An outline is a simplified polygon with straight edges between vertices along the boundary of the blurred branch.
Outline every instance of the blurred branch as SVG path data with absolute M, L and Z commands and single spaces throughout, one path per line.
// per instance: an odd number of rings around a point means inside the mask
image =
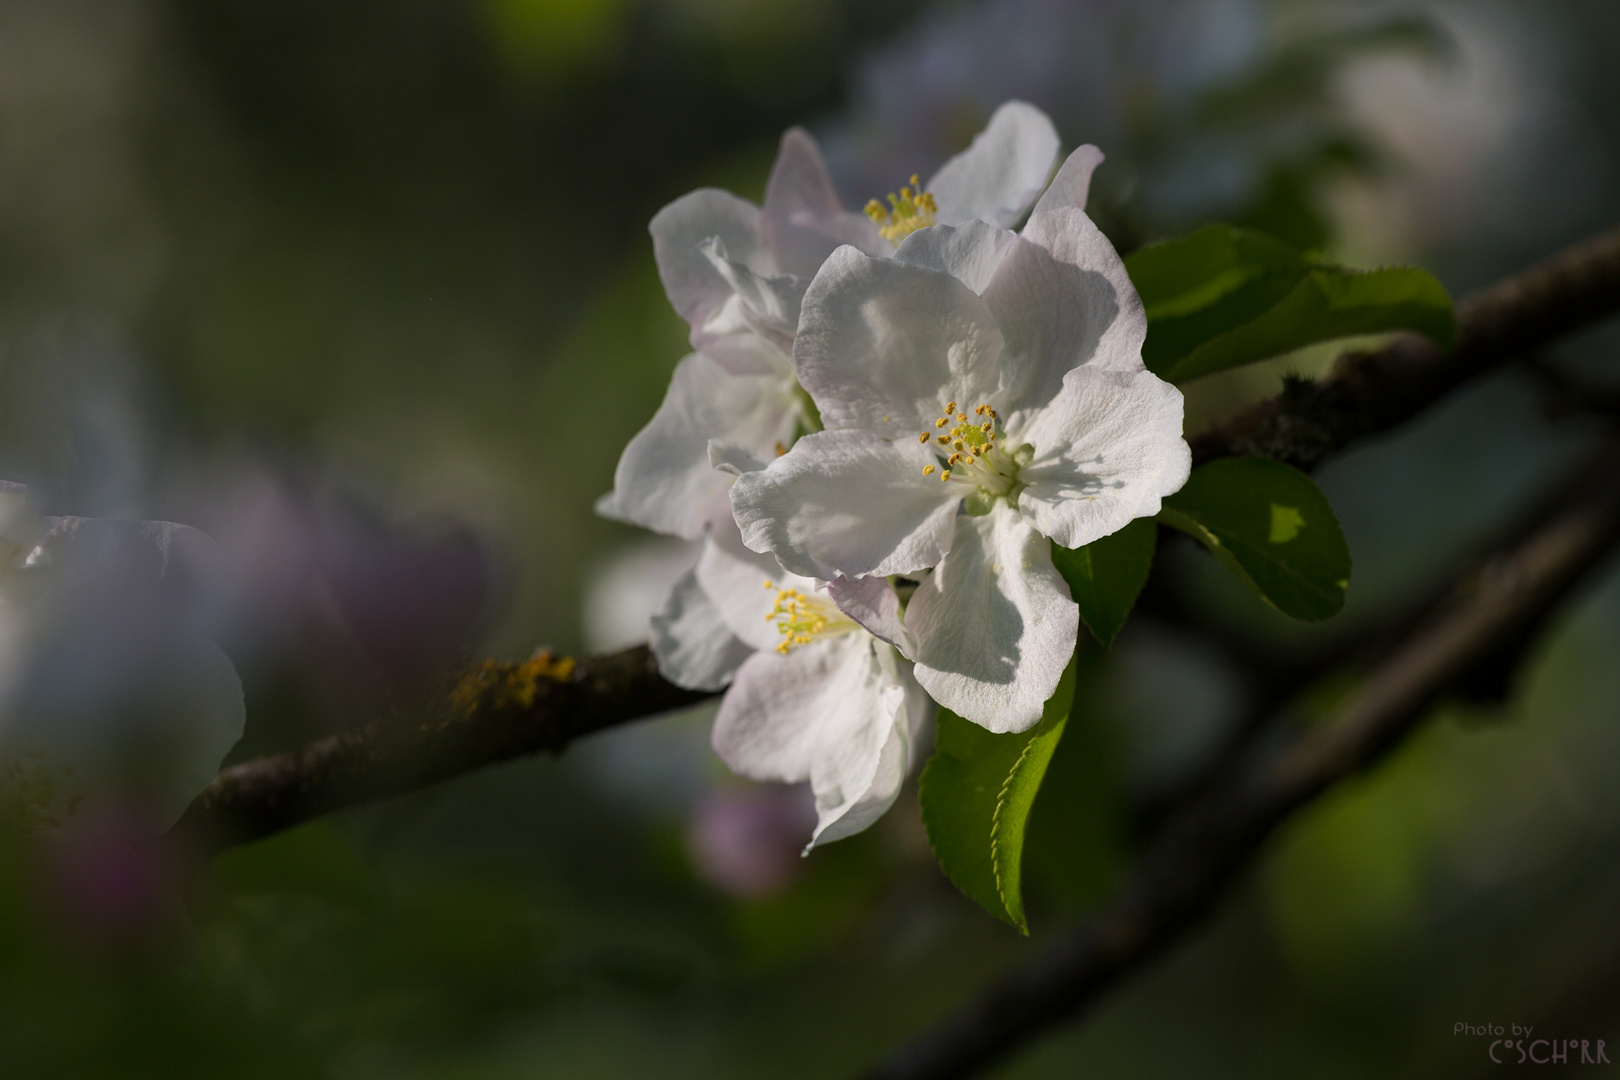
M 1073 1018 L 1205 917 L 1275 827 L 1324 790 L 1378 761 L 1418 725 L 1439 698 L 1483 662 L 1500 662 L 1504 643 L 1527 645 L 1583 579 L 1620 543 L 1620 443 L 1610 443 L 1579 485 L 1572 485 L 1568 500 L 1539 527 L 1454 583 L 1453 598 L 1408 633 L 1323 726 L 1277 750 L 1262 745 L 1218 786 L 1175 813 L 1116 898 L 1059 945 L 866 1075 L 868 1080 L 943 1080 L 971 1076 L 1060 1022 Z
M 699 703 L 714 695 L 682 689 L 662 679 L 649 649 L 638 646 L 619 653 L 578 662 L 542 651 L 523 664 L 480 663 L 462 672 L 451 690 L 414 715 L 392 716 L 292 751 L 252 760 L 224 770 L 190 805 L 168 836 L 206 857 L 233 845 L 268 836 L 334 810 L 415 790 L 481 767 L 538 752 L 559 752 L 576 738 L 623 723 Z
M 1404 335 L 1383 348 L 1342 356 L 1329 377 L 1318 382 L 1292 382 L 1279 396 L 1263 401 L 1191 439 L 1195 465 L 1228 455 L 1249 454 L 1275 458 L 1309 471 L 1356 439 L 1393 428 L 1468 381 L 1512 359 L 1532 353 L 1548 343 L 1620 311 L 1620 228 L 1583 242 L 1460 302 L 1457 309 L 1459 334 L 1449 352 L 1422 337 Z

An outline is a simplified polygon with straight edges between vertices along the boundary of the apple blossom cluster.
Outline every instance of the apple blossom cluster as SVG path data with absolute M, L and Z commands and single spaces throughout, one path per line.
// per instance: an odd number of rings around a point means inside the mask
M 1007 102 L 966 149 L 928 178 L 853 213 L 841 204 L 813 139 L 800 128 L 786 132 L 760 207 L 716 188 L 694 191 L 659 211 L 650 225 L 660 275 L 672 304 L 691 326 L 690 345 L 654 418 L 626 447 L 600 514 L 704 543 L 697 564 L 679 580 L 651 628 L 652 648 L 666 677 L 688 688 L 727 690 L 714 725 L 713 747 L 733 770 L 750 778 L 811 783 L 819 819 L 810 846 L 860 832 L 893 804 L 938 704 L 994 732 L 1023 732 L 1038 722 L 1076 648 L 1080 614 L 1051 558 L 1051 545 L 1078 548 L 1157 511 L 1189 476 L 1180 392 L 1143 368 L 1146 315 L 1118 254 L 1083 211 L 1091 176 L 1103 155 L 1083 145 L 1058 165 L 1059 139 L 1048 117 L 1026 103 Z

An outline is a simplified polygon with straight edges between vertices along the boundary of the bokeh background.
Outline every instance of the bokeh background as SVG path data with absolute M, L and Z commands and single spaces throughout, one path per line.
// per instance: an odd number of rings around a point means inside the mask
M 236 572 L 222 625 L 248 694 L 248 733 L 231 760 L 289 747 L 375 717 L 456 659 L 632 644 L 687 551 L 592 515 L 622 446 L 656 408 L 686 335 L 661 294 L 644 226 L 660 205 L 701 184 L 759 198 L 782 129 L 803 122 L 820 138 L 847 204 L 858 206 L 958 151 L 1004 98 L 1021 97 L 1049 111 L 1068 147 L 1093 141 L 1107 153 L 1089 209 L 1122 250 L 1217 219 L 1260 227 L 1354 265 L 1418 261 L 1461 294 L 1620 218 L 1620 10 L 1609 0 L 1335 3 L 1324 0 L 348 0 L 0 0 L 0 477 L 30 483 L 48 511 L 186 521 L 215 535 Z M 1161 795 L 1194 770 L 1264 693 L 1256 673 L 1335 650 L 1434 584 L 1484 530 L 1511 517 L 1592 433 L 1591 421 L 1547 415 L 1533 379 L 1512 370 L 1473 387 L 1410 428 L 1345 456 L 1321 472 L 1357 560 L 1347 612 L 1308 633 L 1271 615 L 1190 545 L 1169 545 L 1156 594 L 1107 657 L 1089 660 L 1075 718 L 1036 812 L 1029 868 L 1034 936 L 1023 940 L 960 898 L 933 864 L 910 793 L 870 832 L 799 859 L 812 817 L 803 792 L 733 780 L 708 751 L 704 713 L 642 723 L 580 744 L 561 759 L 519 761 L 232 852 L 197 876 L 131 847 L 115 822 L 59 841 L 0 840 L 0 1073 L 20 1077 L 821 1077 L 853 1072 L 1046 943 L 1116 883 Z M 1283 829 L 1206 930 L 1132 982 L 1093 1017 L 1006 1066 L 1004 1077 L 1470 1076 L 1496 1067 L 1456 1023 L 1515 1023 L 1620 1046 L 1620 583 L 1611 572 L 1563 614 L 1504 685 L 1456 702 L 1378 772 L 1331 794 Z M 1320 348 L 1189 388 L 1190 428 L 1331 361 Z M 1614 380 L 1612 327 L 1558 347 L 1552 361 Z M 1181 605 L 1214 634 L 1162 616 Z

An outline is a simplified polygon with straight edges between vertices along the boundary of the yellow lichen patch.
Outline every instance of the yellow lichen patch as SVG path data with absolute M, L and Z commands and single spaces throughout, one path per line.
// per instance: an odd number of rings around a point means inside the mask
M 546 682 L 564 683 L 570 680 L 576 668 L 576 661 L 568 656 L 557 657 L 548 649 L 541 648 L 528 660 L 521 663 L 506 663 L 487 660 L 476 665 L 463 676 L 449 694 L 449 701 L 455 711 L 464 715 L 515 708 L 530 708 L 534 705 L 540 686 Z
M 880 235 L 896 246 L 908 234 L 936 224 L 937 207 L 933 194 L 922 191 L 918 177 L 914 174 L 910 179 L 910 186 L 901 188 L 900 193 L 887 195 L 888 207 L 875 198 L 866 203 L 864 211 L 878 226 Z

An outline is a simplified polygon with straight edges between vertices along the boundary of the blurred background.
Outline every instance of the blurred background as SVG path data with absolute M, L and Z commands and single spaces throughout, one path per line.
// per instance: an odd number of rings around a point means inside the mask
M 717 184 L 758 200 L 782 129 L 803 122 L 819 137 L 847 205 L 859 206 L 959 151 L 1001 100 L 1022 97 L 1050 113 L 1068 148 L 1091 141 L 1106 152 L 1089 209 L 1122 251 L 1217 219 L 1254 226 L 1354 265 L 1418 261 L 1460 295 L 1616 221 L 1620 206 L 1620 9 L 1608 0 L 1334 3 L 1327 0 L 349 0 L 0 0 L 0 478 L 30 483 L 45 512 L 180 520 L 219 539 L 237 582 L 221 625 L 247 690 L 248 730 L 231 761 L 286 748 L 368 720 L 458 659 L 634 644 L 688 551 L 592 515 L 623 445 L 654 411 L 686 339 L 656 280 L 646 221 L 691 187 Z M 1190 775 L 1263 696 L 1262 673 L 1333 652 L 1437 582 L 1482 532 L 1507 519 L 1593 434 L 1588 420 L 1549 417 L 1532 378 L 1506 371 L 1320 473 L 1357 560 L 1346 613 L 1309 633 L 1269 612 L 1190 544 L 1166 543 L 1157 587 L 1109 655 L 1089 658 L 1074 719 L 1037 808 L 1027 869 L 1035 934 L 1023 940 L 960 897 L 933 864 L 910 793 L 870 832 L 799 859 L 813 817 L 805 792 L 732 780 L 709 751 L 704 712 L 639 724 L 580 743 L 561 759 L 519 761 L 232 852 L 198 877 L 162 863 L 109 826 L 46 842 L 0 837 L 0 1071 L 15 1077 L 826 1077 L 865 1065 L 1052 939 L 1115 884 L 1161 797 Z M 1620 581 L 1611 573 L 1559 617 L 1519 671 L 1455 704 L 1378 772 L 1333 793 L 1283 829 L 1208 929 L 1115 995 L 1088 1023 L 1040 1044 L 998 1076 L 1469 1076 L 1492 1068 L 1482 1040 L 1453 1034 L 1456 1023 L 1535 1023 L 1538 1034 L 1620 1042 Z M 1332 359 L 1320 348 L 1189 387 L 1189 430 Z M 1612 327 L 1562 345 L 1550 359 L 1617 386 Z

